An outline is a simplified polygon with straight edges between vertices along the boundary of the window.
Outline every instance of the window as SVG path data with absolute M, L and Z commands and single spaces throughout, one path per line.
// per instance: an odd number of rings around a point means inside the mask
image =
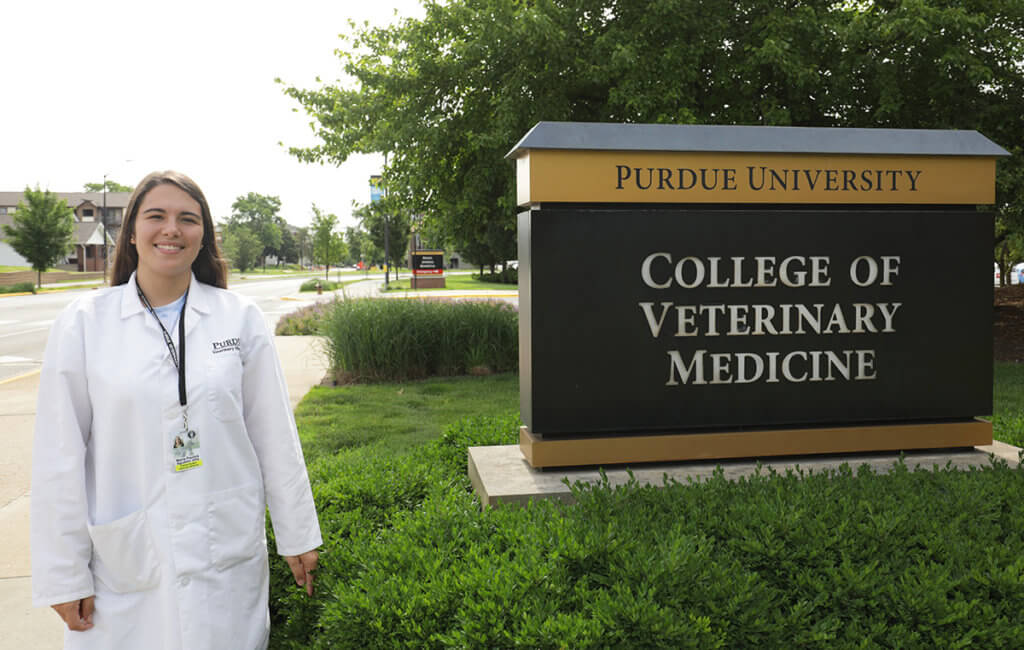
M 93 209 L 89 208 L 90 209 L 83 209 L 82 214 L 86 217 L 90 217 L 94 216 L 94 212 Z

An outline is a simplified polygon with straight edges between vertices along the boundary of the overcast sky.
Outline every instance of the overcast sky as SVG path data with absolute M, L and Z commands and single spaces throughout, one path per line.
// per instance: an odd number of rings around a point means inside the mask
M 340 167 L 302 164 L 287 153 L 287 145 L 315 145 L 308 118 L 274 81 L 275 77 L 300 87 L 316 87 L 316 76 L 330 83 L 343 77 L 335 51 L 349 19 L 387 25 L 398 16 L 423 16 L 418 0 L 246 0 L 178 0 L 170 4 L 137 0 L 3 0 L 0 11 L 0 190 L 17 191 L 28 185 L 56 191 L 82 191 L 85 182 L 100 182 L 104 173 L 121 184 L 134 185 L 149 171 L 174 168 L 196 179 L 209 200 L 215 220 L 228 216 L 233 199 L 250 191 L 281 197 L 283 215 L 292 225 L 309 225 L 312 203 L 339 216 L 343 225 L 355 225 L 350 216 L 352 201 L 369 202 L 369 175 L 380 172 L 381 160 L 377 155 L 352 158 Z

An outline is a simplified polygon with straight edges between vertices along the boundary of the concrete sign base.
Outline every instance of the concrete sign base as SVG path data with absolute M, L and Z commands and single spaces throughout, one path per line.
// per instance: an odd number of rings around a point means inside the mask
M 563 481 L 596 483 L 601 480 L 601 472 L 596 468 L 539 470 L 531 467 L 516 444 L 502 446 L 470 447 L 468 451 L 469 473 L 474 489 L 484 507 L 505 503 L 524 504 L 532 500 L 553 498 L 568 502 L 572 501 L 571 491 Z M 654 465 L 648 464 L 627 468 L 620 465 L 603 470 L 612 486 L 629 482 L 629 472 L 642 484 L 663 486 L 665 476 L 684 483 L 689 479 L 700 481 L 711 478 L 716 468 L 722 467 L 725 477 L 732 480 L 752 475 L 760 465 L 762 472 L 796 470 L 818 473 L 847 464 L 853 469 L 867 463 L 877 472 L 889 472 L 900 457 L 898 452 L 774 458 L 759 462 L 755 459 L 720 461 L 699 461 Z M 988 466 L 994 456 L 1016 467 L 1019 463 L 1019 448 L 995 440 L 991 445 L 963 448 L 906 452 L 903 456 L 906 466 L 923 468 L 944 467 L 949 463 L 960 469 Z

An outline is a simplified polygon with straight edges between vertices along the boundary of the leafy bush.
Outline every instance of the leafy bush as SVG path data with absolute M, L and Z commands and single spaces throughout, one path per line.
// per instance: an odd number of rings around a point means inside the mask
M 983 470 L 915 471 L 899 463 L 891 474 L 880 476 L 867 467 L 818 474 L 766 472 L 732 483 L 720 473 L 705 483 L 672 484 L 660 489 L 641 486 L 574 486 L 575 506 L 546 502 L 481 511 L 466 480 L 466 445 L 513 443 L 517 421 L 512 417 L 469 421 L 450 427 L 441 438 L 401 457 L 380 457 L 373 445 L 311 460 L 310 471 L 325 537 L 316 599 L 306 599 L 294 586 L 283 563 L 274 563 L 272 648 L 394 647 L 551 648 L 658 647 L 1016 647 L 1024 636 L 1024 471 L 998 462 Z
M 300 292 L 308 292 L 317 290 L 317 284 L 319 283 L 322 291 L 333 291 L 342 286 L 342 283 L 315 278 L 313 278 L 302 283 L 300 287 Z
M 0 288 L 0 293 L 36 293 L 36 288 L 34 282 L 22 282 Z
M 326 314 L 322 331 L 328 338 L 329 360 L 338 382 L 401 380 L 427 377 L 516 371 L 518 364 L 518 314 L 514 307 L 504 302 L 459 302 L 420 300 L 355 299 L 333 303 Z
M 275 329 L 275 335 L 315 335 L 320 333 L 325 313 L 330 303 L 315 303 L 298 309 L 282 317 L 278 322 Z
M 473 274 L 473 277 L 478 279 L 483 282 L 487 282 L 507 284 L 518 284 L 518 269 L 509 267 L 501 271 L 492 273 Z

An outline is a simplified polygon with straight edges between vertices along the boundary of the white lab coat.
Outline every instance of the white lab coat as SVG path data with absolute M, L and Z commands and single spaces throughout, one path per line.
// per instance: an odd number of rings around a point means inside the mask
M 192 280 L 185 311 L 187 400 L 190 427 L 199 433 L 202 466 L 182 473 L 172 472 L 171 434 L 183 428 L 177 374 L 157 322 L 138 300 L 134 275 L 128 283 L 78 298 L 59 316 L 50 333 L 41 376 L 34 443 L 31 527 L 33 603 L 42 607 L 95 595 L 94 629 L 83 632 L 65 631 L 65 648 L 223 650 L 265 648 L 269 632 L 265 511 L 269 505 L 279 555 L 297 555 L 318 547 L 322 541 L 304 462 L 276 350 L 259 309 L 248 298 Z M 177 347 L 178 330 L 168 330 Z

